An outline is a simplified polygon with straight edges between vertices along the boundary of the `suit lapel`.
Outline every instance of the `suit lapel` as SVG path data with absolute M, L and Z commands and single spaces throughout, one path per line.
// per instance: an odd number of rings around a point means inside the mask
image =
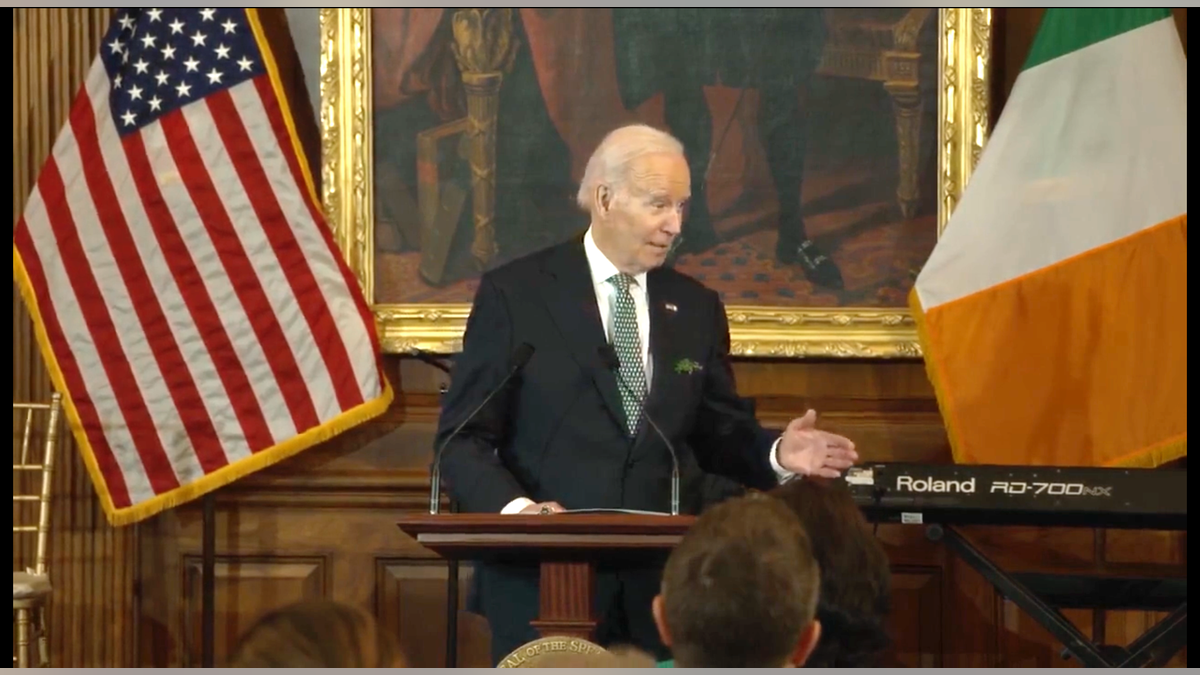
M 561 247 L 547 258 L 544 270 L 548 278 L 542 289 L 542 294 L 551 318 L 560 332 L 570 352 L 582 369 L 591 376 L 615 423 L 623 428 L 624 415 L 616 375 L 601 363 L 598 350 L 607 343 L 590 274 L 589 268 L 581 237 Z
M 653 364 L 652 380 L 649 394 L 644 404 L 647 414 L 656 421 L 664 433 L 670 433 L 669 426 L 664 421 L 670 399 L 671 379 L 675 375 L 671 361 L 671 355 L 678 340 L 679 321 L 676 316 L 677 306 L 673 301 L 664 275 L 652 271 L 647 277 L 647 294 L 650 322 L 650 352 Z M 644 423 L 635 444 L 635 453 L 647 440 L 658 436 L 648 423 Z

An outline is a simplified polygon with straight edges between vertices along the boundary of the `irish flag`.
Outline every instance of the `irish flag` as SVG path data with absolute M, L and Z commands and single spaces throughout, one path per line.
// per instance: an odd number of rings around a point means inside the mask
M 910 301 L 957 463 L 1080 466 L 1155 466 L 1187 454 L 1187 60 L 1168 9 L 1050 9 L 966 192 L 916 282 Z

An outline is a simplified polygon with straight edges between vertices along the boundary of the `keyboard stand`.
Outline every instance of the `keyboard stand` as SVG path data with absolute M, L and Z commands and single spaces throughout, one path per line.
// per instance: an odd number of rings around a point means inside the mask
M 1093 579 L 1071 575 L 1012 574 L 1001 569 L 953 527 L 934 524 L 926 528 L 927 539 L 941 542 L 978 572 L 1004 596 L 1029 615 L 1064 645 L 1063 658 L 1075 657 L 1084 667 L 1108 668 L 1121 667 L 1162 667 L 1187 645 L 1186 580 L 1140 579 Z M 1173 607 L 1169 614 L 1126 647 L 1094 644 L 1055 608 L 1082 607 L 1097 609 L 1142 609 L 1152 611 L 1164 611 Z M 1031 587 L 1044 587 L 1042 593 L 1035 593 Z M 1045 595 L 1055 601 L 1053 606 L 1046 601 Z

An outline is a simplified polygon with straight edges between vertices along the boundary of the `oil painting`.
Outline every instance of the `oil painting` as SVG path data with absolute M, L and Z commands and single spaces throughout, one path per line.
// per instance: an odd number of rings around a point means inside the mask
M 986 140 L 990 10 L 961 8 L 781 9 L 632 9 L 382 8 L 322 10 L 323 193 L 338 236 L 378 316 L 385 351 L 456 351 L 478 280 L 482 272 L 582 233 L 589 221 L 573 200 L 588 157 L 606 133 L 623 124 L 641 122 L 669 131 L 683 142 L 693 182 L 679 246 L 668 263 L 718 291 L 727 309 L 735 354 L 792 357 L 829 356 L 918 357 L 919 349 L 905 300 Z

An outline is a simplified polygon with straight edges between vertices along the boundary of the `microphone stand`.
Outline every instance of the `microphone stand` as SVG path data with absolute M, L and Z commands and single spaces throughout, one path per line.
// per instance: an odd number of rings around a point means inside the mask
M 512 367 L 496 389 L 492 389 L 492 393 L 477 406 L 450 434 L 433 455 L 433 467 L 430 473 L 430 512 L 433 516 L 438 514 L 438 506 L 442 492 L 442 454 L 445 453 L 446 448 L 471 420 L 491 401 L 493 397 L 509 386 L 509 382 L 524 366 L 524 362 Z
M 643 406 L 642 414 L 644 418 L 666 446 L 672 459 L 671 497 L 670 515 L 677 516 L 680 510 L 679 503 L 680 480 L 678 458 L 674 447 Z M 633 390 L 624 379 L 619 370 L 619 357 L 611 346 L 602 347 L 600 351 L 602 360 L 613 372 L 619 385 L 624 388 L 627 394 L 634 395 Z
M 418 349 L 413 349 L 408 353 L 418 360 L 439 370 L 447 374 L 451 374 L 451 369 L 435 355 L 424 350 Z
M 678 463 L 673 456 L 672 484 L 671 487 L 671 515 L 675 516 L 679 515 L 680 509 L 680 498 L 679 494 L 680 488 L 680 479 Z
M 442 455 L 449 443 L 492 399 L 496 394 L 507 387 L 510 380 L 522 370 L 535 351 L 531 345 L 524 343 L 515 352 L 508 372 L 496 388 L 491 391 L 452 432 L 436 451 L 431 474 L 430 514 L 438 515 L 440 500 L 440 464 Z M 457 659 L 457 627 L 459 592 L 459 562 L 451 559 L 448 563 L 447 592 L 447 618 L 446 667 L 456 667 Z M 452 514 L 458 512 L 458 503 L 451 497 L 450 506 Z
M 459 587 L 459 562 L 457 558 L 451 558 L 448 562 L 448 571 L 446 593 L 446 615 L 447 619 L 445 653 L 445 668 L 457 668 L 458 624 Z M 417 359 L 447 374 L 451 374 L 451 369 L 433 355 L 422 350 L 414 349 L 410 354 Z M 451 497 L 450 504 L 450 513 L 459 513 L 459 504 Z M 440 397 L 444 397 L 448 388 L 443 384 L 439 390 Z M 439 491 L 435 484 L 433 493 L 437 495 Z M 431 508 L 436 510 L 436 504 L 431 504 Z
M 679 495 L 680 487 L 680 479 L 678 461 L 673 447 L 666 438 L 665 435 L 649 415 L 643 409 L 643 415 L 647 421 L 667 446 L 672 458 L 671 497 L 671 508 L 670 515 L 675 516 L 679 515 L 680 507 L 680 499 Z M 623 379 L 618 375 L 618 379 Z
M 462 421 L 436 450 L 431 473 L 430 504 L 430 514 L 436 515 L 439 511 L 441 460 L 447 446 L 478 413 L 501 391 L 505 389 L 512 378 L 523 369 L 534 351 L 532 346 L 525 342 L 517 351 L 513 358 L 513 362 L 504 378 Z

